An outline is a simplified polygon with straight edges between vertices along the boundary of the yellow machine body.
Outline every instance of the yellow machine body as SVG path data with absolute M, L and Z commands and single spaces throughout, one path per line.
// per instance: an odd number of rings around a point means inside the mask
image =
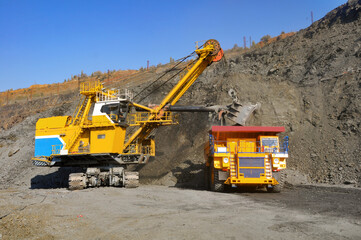
M 277 134 L 284 131 L 284 127 L 254 127 L 232 126 L 213 126 L 210 132 L 210 139 L 205 148 L 205 153 L 206 165 L 210 170 L 210 183 L 219 182 L 226 185 L 241 186 L 265 186 L 269 185 L 273 186 L 279 184 L 277 180 L 273 175 L 275 172 L 279 172 L 286 169 L 286 161 L 288 157 L 288 138 L 285 139 L 281 147 Z
M 217 40 L 208 40 L 201 48 L 194 50 L 198 57 L 189 63 L 179 81 L 167 95 L 158 106 L 151 108 L 134 102 L 131 95 L 127 90 L 123 93 L 117 90 L 105 89 L 100 81 L 81 83 L 80 90 L 82 98 L 72 116 L 53 117 L 39 119 L 36 125 L 35 140 L 35 152 L 33 160 L 34 165 L 41 166 L 82 166 L 87 167 L 146 163 L 149 159 L 155 155 L 155 144 L 152 135 L 152 131 L 160 126 L 178 124 L 177 114 L 167 111 L 167 107 L 174 105 L 189 88 L 203 71 L 214 61 L 218 61 L 224 55 Z

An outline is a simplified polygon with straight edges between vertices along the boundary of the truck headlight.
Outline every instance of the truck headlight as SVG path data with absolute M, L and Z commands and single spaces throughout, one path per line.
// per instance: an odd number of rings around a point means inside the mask
M 229 159 L 227 158 L 223 158 L 223 162 L 227 164 L 229 161 Z
M 277 158 L 276 158 L 272 161 L 276 164 L 280 163 L 279 162 L 279 159 Z

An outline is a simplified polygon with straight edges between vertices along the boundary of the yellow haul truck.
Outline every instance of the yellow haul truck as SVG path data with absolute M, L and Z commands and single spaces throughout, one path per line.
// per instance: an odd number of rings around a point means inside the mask
M 284 137 L 282 145 L 277 134 L 285 131 L 283 127 L 253 126 L 213 126 L 210 131 L 209 136 L 209 141 L 205 147 L 206 170 L 207 184 L 208 188 L 213 191 L 223 191 L 225 187 L 240 187 L 244 186 L 253 187 L 266 187 L 268 192 L 280 192 L 283 186 L 283 174 L 282 170 L 286 169 L 286 161 L 288 157 L 288 137 Z
M 189 57 L 194 57 L 184 68 L 179 81 L 158 106 L 145 106 L 135 102 L 129 92 L 122 93 L 116 90 L 105 89 L 100 82 L 88 82 L 81 85 L 80 92 L 83 97 L 73 115 L 39 119 L 36 125 L 35 142 L 35 155 L 32 159 L 33 164 L 37 166 L 61 166 L 84 167 L 84 172 L 69 174 L 69 189 L 82 189 L 87 187 L 112 186 L 137 187 L 139 183 L 139 177 L 138 172 L 128 170 L 128 165 L 146 164 L 151 156 L 155 156 L 155 146 L 153 130 L 161 126 L 170 125 L 179 123 L 176 116 L 169 110 L 191 86 L 198 77 L 209 65 L 220 60 L 223 56 L 223 52 L 217 40 L 207 40 L 201 47 L 196 49 Z M 174 66 L 172 70 L 176 70 L 181 62 L 187 60 L 184 58 Z

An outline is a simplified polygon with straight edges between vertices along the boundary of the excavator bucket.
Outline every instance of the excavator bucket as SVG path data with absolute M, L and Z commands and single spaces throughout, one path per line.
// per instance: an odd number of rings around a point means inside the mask
M 223 105 L 217 105 L 205 107 L 206 106 L 170 106 L 166 109 L 172 112 L 213 112 L 219 114 L 219 119 L 223 119 L 225 117 L 229 119 L 239 125 L 244 126 L 254 111 L 259 109 L 262 105 L 260 103 L 254 104 L 246 103 L 248 104 L 241 104 L 237 101 L 234 100 L 232 104 L 227 106 Z
M 227 106 L 227 110 L 228 110 L 225 116 L 237 124 L 238 124 L 245 127 L 246 123 L 254 111 L 259 109 L 262 105 L 260 103 L 254 104 L 255 105 L 248 103 L 243 105 L 236 101 L 234 101 L 231 105 Z

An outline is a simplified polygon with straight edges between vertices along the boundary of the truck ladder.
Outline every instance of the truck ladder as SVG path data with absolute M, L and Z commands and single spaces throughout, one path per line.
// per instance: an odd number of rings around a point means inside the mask
M 233 157 L 230 157 L 230 177 L 233 178 L 233 177 L 236 178 L 237 176 L 237 166 L 236 161 L 237 157 L 236 159 L 233 155 Z
M 272 177 L 272 171 L 270 161 L 268 157 L 269 156 L 266 156 L 265 161 L 265 170 L 266 178 L 271 179 Z

